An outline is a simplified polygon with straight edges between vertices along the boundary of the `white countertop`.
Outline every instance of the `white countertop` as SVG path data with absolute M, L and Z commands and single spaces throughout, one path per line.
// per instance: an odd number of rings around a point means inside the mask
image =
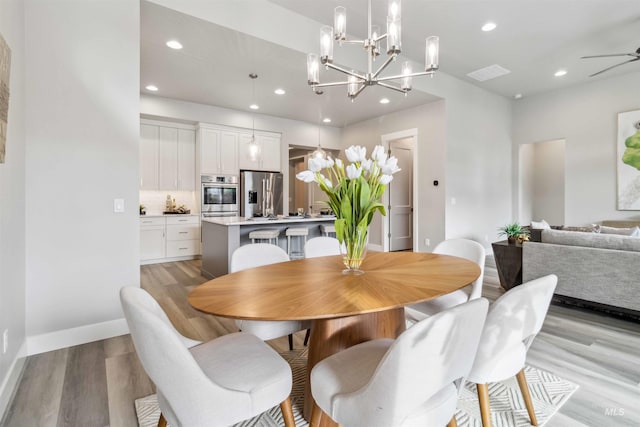
M 200 214 L 199 213 L 181 214 L 173 214 L 153 213 L 148 213 L 144 215 L 140 215 L 140 218 L 161 217 L 168 217 L 187 216 L 198 216 L 199 218 Z
M 293 217 L 284 217 L 276 219 L 253 218 L 247 219 L 243 217 L 233 216 L 235 217 L 212 217 L 202 218 L 202 222 L 209 222 L 215 224 L 227 226 L 234 225 L 272 224 L 301 223 L 319 221 L 334 221 L 336 216 L 321 216 L 305 218 Z

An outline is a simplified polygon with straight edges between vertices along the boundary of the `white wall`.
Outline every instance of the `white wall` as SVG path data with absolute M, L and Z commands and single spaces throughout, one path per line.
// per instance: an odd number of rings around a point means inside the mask
M 564 215 L 565 193 L 564 189 L 565 171 L 565 145 L 564 140 L 557 140 L 538 143 L 534 144 L 533 201 L 532 218 L 537 221 L 544 219 L 547 223 L 555 225 L 564 225 Z
M 20 351 L 25 341 L 25 239 L 26 227 L 24 214 L 25 208 L 25 116 L 24 41 L 24 5 L 22 0 L 3 0 L 0 6 L 0 32 L 12 51 L 10 85 L 10 99 L 8 115 L 8 129 L 5 164 L 0 164 L 0 338 L 4 330 L 9 330 L 9 346 L 6 354 L 0 353 L 0 419 L 7 404 L 24 360 Z
M 139 109 L 139 3 L 135 1 L 83 0 L 56 1 L 30 0 L 25 3 L 26 101 L 27 131 L 26 219 L 27 235 L 26 267 L 27 297 L 26 324 L 30 353 L 126 332 L 118 296 L 119 287 L 139 284 L 138 165 Z M 126 213 L 113 213 L 113 198 L 125 199 Z M 19 208 L 13 215 L 24 215 Z
M 418 107 L 405 110 L 345 127 L 343 131 L 343 148 L 353 145 L 367 146 L 369 155 L 375 145 L 381 144 L 381 136 L 387 134 L 416 128 L 418 133 L 414 153 L 418 160 L 419 168 L 413 172 L 417 175 L 418 198 L 413 202 L 419 213 L 418 226 L 414 231 L 414 237 L 419 243 L 419 251 L 430 251 L 436 243 L 445 239 L 444 221 L 445 181 L 446 114 L 444 101 L 437 101 Z M 383 225 L 381 216 L 376 214 L 370 228 L 369 244 L 382 246 Z M 426 237 L 431 239 L 431 247 L 423 245 Z M 433 180 L 440 180 L 440 185 L 436 188 L 432 184 Z
M 565 139 L 565 225 L 584 225 L 605 220 L 640 218 L 636 211 L 616 211 L 616 158 L 617 114 L 621 112 L 640 109 L 640 72 L 633 72 L 625 75 L 522 99 L 515 103 L 513 130 L 514 153 L 520 144 L 558 139 Z M 514 191 L 518 191 L 517 181 L 518 171 L 513 173 Z M 514 200 L 518 200 L 518 195 L 514 193 Z

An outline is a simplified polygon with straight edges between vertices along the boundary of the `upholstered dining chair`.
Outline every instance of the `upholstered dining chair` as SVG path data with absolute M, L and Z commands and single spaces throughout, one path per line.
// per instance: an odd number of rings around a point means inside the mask
M 290 259 L 286 251 L 275 245 L 263 243 L 245 245 L 240 247 L 233 252 L 231 259 L 230 272 L 236 272 L 247 269 L 276 263 L 289 261 Z M 236 320 L 236 324 L 241 332 L 248 332 L 264 340 L 269 340 L 288 335 L 289 345 L 290 350 L 293 350 L 293 338 L 292 334 L 301 330 L 308 329 L 312 326 L 310 321 L 268 321 L 246 320 Z M 305 346 L 308 340 L 309 332 L 305 338 Z
M 316 237 L 307 241 L 304 248 L 305 258 L 312 258 L 326 256 L 337 255 L 341 255 L 340 245 L 339 241 L 335 238 L 331 237 Z
M 399 427 L 456 426 L 455 414 L 459 391 L 472 366 L 488 307 L 488 300 L 481 298 L 443 311 L 420 322 L 405 331 L 396 339 L 377 339 L 353 346 L 326 358 L 315 365 L 310 375 L 312 395 L 315 401 L 311 419 L 311 427 L 316 427 L 321 421 L 323 416 L 328 416 L 344 427 Z
M 177 331 L 155 299 L 142 288 L 126 287 L 120 290 L 121 303 L 131 334 L 135 348 L 144 369 L 156 386 L 161 415 L 158 427 L 166 426 L 167 421 L 174 427 L 207 427 L 228 426 L 255 416 L 279 404 L 287 427 L 295 427 L 290 398 L 292 383 L 292 372 L 285 360 L 259 338 L 247 333 L 232 333 L 205 343 L 188 339 Z
M 513 288 L 496 300 L 489 310 L 475 360 L 467 381 L 476 383 L 478 393 L 483 426 L 488 427 L 492 426 L 488 390 L 488 383 L 501 381 L 511 377 L 516 376 L 532 425 L 538 425 L 525 376 L 524 370 L 526 355 L 529 348 L 542 326 L 557 283 L 557 276 L 549 275 L 528 282 Z
M 482 294 L 482 287 L 484 274 L 485 254 L 485 249 L 480 243 L 467 239 L 450 239 L 442 242 L 437 245 L 433 252 L 437 254 L 450 255 L 466 259 L 478 264 L 481 270 L 480 276 L 469 286 L 465 288 L 442 296 L 431 300 L 411 305 L 405 308 L 405 314 L 408 325 L 412 324 L 443 310 L 476 298 L 480 298 Z

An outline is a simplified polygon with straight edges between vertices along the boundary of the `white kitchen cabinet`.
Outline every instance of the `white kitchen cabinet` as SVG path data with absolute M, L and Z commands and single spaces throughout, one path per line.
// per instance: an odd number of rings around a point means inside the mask
M 144 121 L 141 125 L 141 146 L 140 150 L 141 190 L 176 190 L 191 191 L 195 190 L 195 131 L 186 125 L 160 123 L 156 124 L 151 121 Z
M 164 218 L 140 218 L 140 261 L 147 261 L 165 259 L 166 249 L 165 239 L 166 227 Z
M 198 255 L 200 252 L 200 231 L 199 218 L 196 216 L 190 216 L 186 217 L 167 217 L 167 258 Z
M 195 139 L 195 131 L 186 129 L 178 129 L 178 146 L 177 157 L 178 173 L 177 178 L 178 186 L 178 190 L 187 191 L 192 191 L 196 189 L 196 179 L 195 162 L 196 156 L 195 152 L 196 148 Z
M 141 264 L 146 264 L 191 259 L 200 254 L 200 218 L 196 215 L 182 215 L 178 216 L 140 217 L 140 255 Z
M 239 137 L 240 163 L 239 165 L 241 170 L 257 170 L 277 172 L 281 172 L 281 150 L 280 135 L 276 134 L 261 132 L 255 132 L 255 144 L 252 144 L 252 134 L 246 133 L 241 133 Z
M 238 165 L 238 132 L 226 130 L 201 124 L 198 128 L 197 133 L 197 157 L 200 160 L 196 162 L 199 167 L 199 175 L 238 175 L 239 170 Z
M 140 171 L 140 190 L 158 190 L 159 178 L 159 127 L 153 125 L 141 124 L 140 153 L 139 165 Z

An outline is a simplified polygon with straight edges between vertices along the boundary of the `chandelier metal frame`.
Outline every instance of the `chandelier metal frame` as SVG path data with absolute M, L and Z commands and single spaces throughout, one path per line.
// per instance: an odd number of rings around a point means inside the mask
M 334 15 L 334 27 L 324 26 L 320 29 L 321 39 L 321 55 L 310 53 L 307 58 L 307 67 L 308 83 L 317 94 L 322 94 L 320 88 L 336 86 L 347 86 L 347 95 L 353 101 L 366 87 L 377 85 L 402 93 L 406 96 L 412 87 L 412 77 L 423 76 L 432 76 L 438 70 L 439 40 L 438 36 L 431 36 L 426 39 L 425 58 L 425 71 L 413 73 L 409 60 L 403 63 L 401 74 L 384 77 L 379 76 L 398 56 L 401 52 L 400 0 L 389 0 L 389 13 L 387 17 L 387 30 L 385 34 L 379 35 L 372 23 L 371 0 L 368 0 L 368 31 L 367 38 L 363 40 L 346 40 L 346 11 L 344 7 L 336 7 Z M 351 44 L 362 45 L 367 53 L 367 72 L 363 73 L 345 68 L 333 63 L 333 40 L 338 41 L 340 46 L 344 44 Z M 319 74 L 320 62 L 327 70 L 332 69 L 347 75 L 347 80 L 324 83 L 320 83 Z M 387 58 L 383 64 L 374 71 L 373 62 L 380 53 L 379 44 L 382 40 L 387 40 Z M 387 82 L 401 79 L 399 87 Z

